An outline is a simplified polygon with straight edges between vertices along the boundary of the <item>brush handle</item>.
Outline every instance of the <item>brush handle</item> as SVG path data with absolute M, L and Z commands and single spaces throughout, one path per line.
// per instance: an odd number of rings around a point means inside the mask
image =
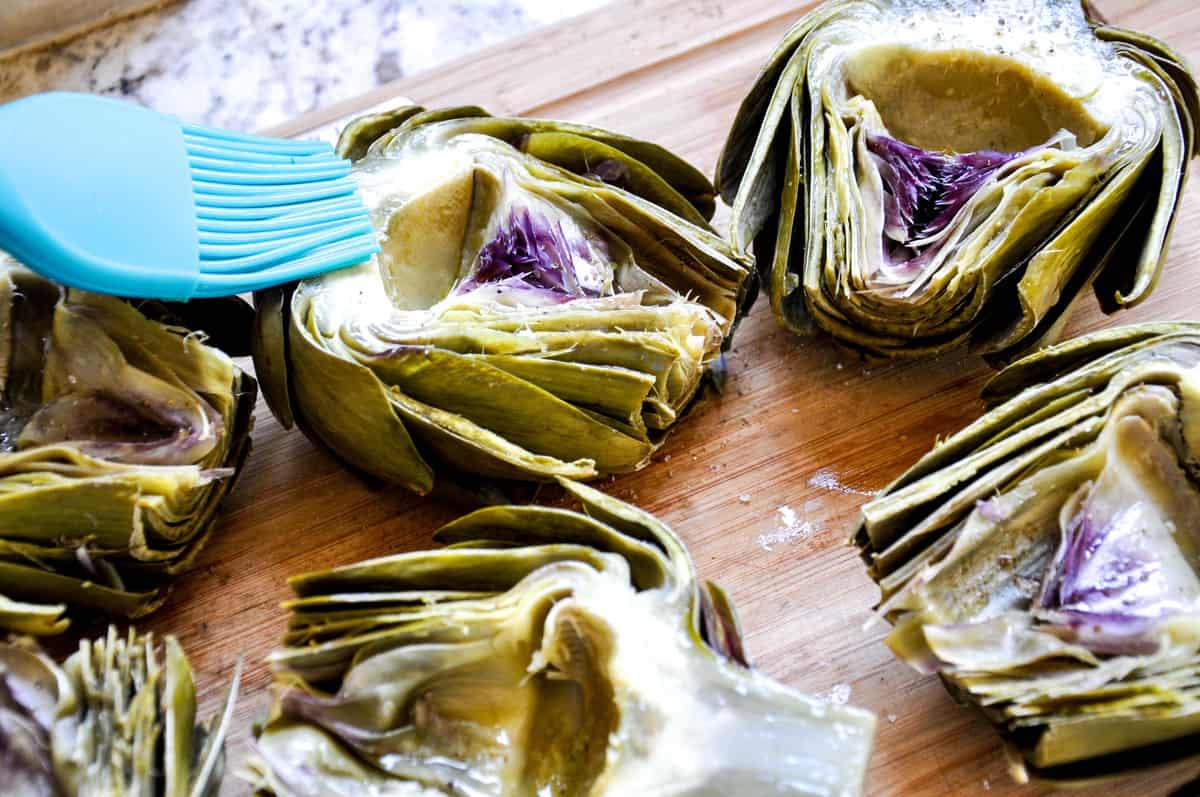
M 16 257 L 52 279 L 72 286 L 121 295 L 192 296 L 198 281 L 196 215 L 190 171 L 179 121 L 128 102 L 90 95 L 54 92 L 30 96 L 0 106 L 0 229 L 0 243 Z

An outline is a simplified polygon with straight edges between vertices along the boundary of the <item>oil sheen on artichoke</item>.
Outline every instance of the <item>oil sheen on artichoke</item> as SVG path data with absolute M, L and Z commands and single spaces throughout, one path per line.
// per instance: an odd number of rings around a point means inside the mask
M 875 727 L 870 713 L 800 695 L 747 666 L 733 609 L 719 588 L 699 581 L 680 539 L 653 517 L 583 485 L 563 481 L 585 512 L 530 506 L 498 506 L 482 509 L 444 527 L 436 535 L 444 550 L 401 554 L 296 577 L 286 647 L 272 655 L 277 697 L 250 768 L 255 787 L 280 797 L 315 797 L 329 794 L 498 797 L 702 797 L 860 794 Z
M 1166 323 L 1120 328 L 1087 336 L 1031 355 L 1000 372 L 984 391 L 993 407 L 977 421 L 943 442 L 864 509 L 857 540 L 884 594 L 880 612 L 896 625 L 887 641 L 898 657 L 925 671 L 938 672 L 958 695 L 983 707 L 1013 749 L 1016 777 L 1078 780 L 1196 754 L 1200 725 L 1200 693 L 1194 676 L 1200 664 L 1200 324 Z
M 1158 39 L 1095 21 L 1080 0 L 829 0 L 798 22 L 775 51 L 738 113 L 717 169 L 717 187 L 734 208 L 730 235 L 737 249 L 756 252 L 779 321 L 798 333 L 820 326 L 843 343 L 876 356 L 926 356 L 966 343 L 994 359 L 1005 360 L 1055 338 L 1078 294 L 1092 288 L 1106 313 L 1138 303 L 1154 287 L 1195 139 L 1194 121 L 1200 106 L 1195 81 L 1183 60 Z
M 696 394 L 755 292 L 749 258 L 735 254 L 707 223 L 714 206 L 713 187 L 699 172 L 658 146 L 591 127 L 558 122 L 491 117 L 477 107 L 430 111 L 410 106 L 355 121 L 345 130 L 339 149 L 356 160 L 353 173 L 378 231 L 381 253 L 361 266 L 303 281 L 289 295 L 262 295 L 256 362 L 270 405 L 287 426 L 294 420 L 353 465 L 379 478 L 427 493 L 437 474 L 536 481 L 558 477 L 585 478 L 642 468 Z
M 255 385 L 223 352 L 205 343 L 204 336 L 160 322 L 119 298 L 61 288 L 0 255 L 0 627 L 31 634 L 51 634 L 65 629 L 64 611 L 70 607 L 129 617 L 141 616 L 161 605 L 173 576 L 191 563 L 211 529 L 217 505 L 228 490 L 248 450 Z

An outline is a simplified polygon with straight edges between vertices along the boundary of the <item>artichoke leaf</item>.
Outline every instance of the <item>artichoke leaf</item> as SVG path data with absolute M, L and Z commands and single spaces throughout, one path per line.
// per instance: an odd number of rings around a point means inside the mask
M 772 54 L 737 113 L 716 170 L 718 190 L 733 208 L 729 234 L 737 252 L 757 251 L 774 313 L 784 328 L 803 334 L 820 327 L 845 344 L 873 356 L 930 356 L 966 343 L 991 360 L 1006 361 L 1057 337 L 1080 294 L 1093 289 L 1105 313 L 1135 305 L 1154 288 L 1196 140 L 1195 117 L 1200 105 L 1195 79 L 1180 55 L 1150 36 L 1093 22 L 1085 2 L 978 0 L 947 5 L 936 0 L 828 0 L 798 21 Z
M 56 676 L 53 664 L 31 645 L 14 642 L 0 645 L 0 733 L 5 743 L 5 766 L 0 771 L 0 792 L 15 797 L 53 797 L 58 791 L 52 764 L 45 755 L 58 698 L 63 685 Z
M 340 132 L 336 147 L 337 156 L 354 161 L 361 159 L 374 141 L 401 125 L 408 119 L 421 113 L 422 109 L 415 105 L 402 105 L 385 111 L 363 115 L 350 121 Z
M 575 512 L 550 508 L 524 507 L 515 512 L 512 507 L 499 506 L 486 508 L 444 526 L 435 535 L 435 541 L 444 544 L 480 539 L 510 542 L 525 545 L 560 542 L 586 545 L 601 551 L 620 554 L 630 565 L 631 581 L 637 589 L 656 589 L 664 586 L 670 573 L 670 565 L 661 549 L 616 531 L 606 524 Z
M 528 382 L 570 404 L 599 412 L 633 426 L 641 421 L 641 409 L 657 383 L 650 375 L 631 369 L 615 367 L 605 367 L 533 357 L 517 357 L 509 355 L 477 355 L 482 361 Z
M 1002 467 L 1013 471 L 1034 457 L 1025 453 L 1025 460 L 1012 458 L 1032 443 L 1045 440 L 1052 435 L 1063 436 L 1050 447 L 1056 447 L 1095 430 L 1100 417 L 1127 388 L 1140 382 L 1162 377 L 1171 382 L 1180 378 L 1168 361 L 1148 357 L 1114 373 L 1081 369 L 1048 388 L 1036 387 L 985 416 L 933 452 L 931 461 L 918 463 L 915 469 L 932 471 L 918 480 L 907 475 L 886 491 L 885 497 L 864 507 L 864 516 L 871 518 L 868 525 L 880 548 L 884 547 L 892 526 L 905 522 L 926 500 L 938 500 L 946 491 L 996 463 L 1009 459 Z M 1052 392 L 1056 398 L 1066 389 L 1080 389 L 1085 386 L 1090 390 L 1088 397 L 1065 407 L 1060 413 L 1007 434 L 1014 424 L 1024 420 L 1028 412 L 1047 401 Z M 982 499 L 987 490 L 997 485 L 975 487 L 976 498 Z M 1106 384 L 1096 385 L 1107 375 L 1114 377 Z M 996 445 L 978 445 L 990 438 L 995 440 Z M 1007 477 L 990 474 L 986 477 L 994 480 Z M 1198 350 L 1184 355 L 1190 358 L 1200 354 Z M 996 429 L 1006 429 L 1006 434 L 998 435 Z M 948 464 L 935 469 L 934 462 Z
M 247 454 L 256 385 L 224 353 L 208 345 L 202 332 L 186 330 L 148 316 L 132 304 L 118 298 L 62 288 L 6 259 L 0 259 L 0 523 L 0 592 L 13 601 L 35 603 L 24 620 L 15 612 L 0 614 L 0 625 L 18 631 L 44 633 L 65 627 L 50 609 L 62 604 L 135 618 L 161 605 L 172 576 L 189 566 L 211 531 L 216 510 Z M 145 311 L 171 322 L 168 311 L 152 304 Z
M 880 611 L 895 625 L 887 641 L 897 656 L 923 671 L 938 673 L 959 698 L 982 707 L 1013 749 L 1015 777 L 1074 780 L 1119 773 L 1147 763 L 1195 756 L 1200 700 L 1200 507 L 1200 325 L 1180 322 L 1105 331 L 1031 354 L 998 374 L 984 391 L 992 406 L 981 418 L 947 440 L 863 508 L 863 519 L 855 538 L 884 592 Z
M 0 625 L 16 633 L 34 636 L 45 636 L 61 633 L 69 625 L 69 621 L 63 616 L 67 608 L 65 604 L 44 604 L 16 601 L 0 594 Z
M 448 793 L 432 784 L 400 780 L 390 777 L 387 773 L 361 761 L 344 745 L 331 735 L 317 727 L 301 723 L 275 722 L 259 737 L 256 746 L 260 758 L 247 763 L 247 774 L 264 792 L 292 797 L 356 797 L 364 793 L 385 797 L 447 797 Z
M 8 562 L 0 562 L 0 577 L 7 593 L 23 600 L 44 603 L 60 600 L 69 605 L 112 615 L 134 618 L 146 615 L 158 609 L 167 597 L 161 589 L 128 589 L 124 585 L 99 583 L 88 572 L 76 575 Z
M 469 421 L 525 449 L 543 452 L 547 456 L 564 461 L 586 458 L 592 452 L 598 468 L 611 472 L 636 469 L 652 451 L 647 441 L 634 439 L 594 420 L 581 410 L 534 385 L 477 359 L 443 351 L 398 347 L 382 355 L 372 357 L 364 362 L 382 381 L 406 396 Z M 476 390 L 469 393 L 457 392 L 454 387 L 464 382 L 472 384 Z
M 196 701 L 190 666 L 174 637 L 167 637 L 161 654 L 150 637 L 131 631 L 122 638 L 112 626 L 105 637 L 81 641 L 78 650 L 59 666 L 29 641 L 18 637 L 0 644 L 0 720 L 6 743 L 6 766 L 0 772 L 0 788 L 6 794 L 35 796 L 66 795 L 117 797 L 152 794 L 215 797 L 220 786 L 224 744 L 231 704 L 227 704 L 222 722 L 209 733 L 195 723 Z
M 664 179 L 650 167 L 624 155 L 621 151 L 600 141 L 568 132 L 533 132 L 522 141 L 522 150 L 528 154 L 577 174 L 594 176 L 602 183 L 614 185 L 646 199 L 699 226 L 707 226 L 709 216 L 704 215 Z
M 442 122 L 448 123 L 431 129 L 436 145 L 466 133 L 476 133 L 496 138 L 524 152 L 531 140 L 536 141 L 535 136 L 553 134 L 571 135 L 577 147 L 580 138 L 622 153 L 619 166 L 629 167 L 640 165 L 661 178 L 677 193 L 686 197 L 705 219 L 710 218 L 714 211 L 714 189 L 704 175 L 686 162 L 658 145 L 590 126 L 558 121 L 491 117 L 477 107 L 466 109 L 448 109 L 440 111 L 426 111 L 405 121 L 392 136 L 405 130 Z M 568 170 L 577 160 L 577 154 L 569 150 L 564 153 L 561 147 L 543 147 L 535 156 Z M 638 188 L 653 185 L 648 181 L 634 181 L 627 185 L 621 185 L 624 175 L 621 169 L 614 169 L 610 166 L 594 176 L 615 178 L 615 184 L 654 202 L 654 197 L 639 193 Z M 390 142 L 382 141 L 375 146 L 382 149 Z M 592 164 L 588 162 L 585 174 L 592 173 Z
M 583 505 L 584 512 L 514 505 L 484 508 L 444 527 L 436 538 L 449 546 L 439 551 L 401 554 L 293 578 L 294 611 L 313 608 L 320 619 L 295 618 L 284 649 L 272 654 L 276 699 L 246 772 L 253 786 L 268 794 L 311 794 L 654 795 L 847 795 L 860 793 L 874 725 L 870 714 L 803 696 L 748 668 L 735 613 L 724 591 L 698 582 L 686 551 L 671 529 L 644 512 L 575 482 L 559 480 Z
M 432 470 L 417 451 L 383 384 L 367 370 L 329 351 L 316 330 L 305 324 L 288 336 L 289 370 L 298 373 L 307 370 L 326 375 L 321 379 L 295 379 L 292 386 L 296 403 L 292 413 L 299 409 L 317 438 L 361 469 L 386 480 L 402 484 L 419 493 L 426 493 L 432 486 Z
M 454 413 L 421 403 L 397 391 L 392 391 L 390 396 L 399 414 L 412 425 L 413 432 L 444 462 L 462 472 L 474 472 L 487 477 L 502 479 L 520 479 L 531 476 L 542 479 L 558 477 L 592 478 L 598 473 L 592 459 L 564 461 L 553 456 L 534 453 L 479 425 Z
M 754 294 L 750 257 L 735 253 L 708 225 L 714 191 L 701 174 L 659 146 L 578 124 L 492 117 L 473 107 L 429 111 L 411 106 L 350 123 L 341 150 L 357 155 L 353 173 L 378 231 L 382 251 L 366 263 L 299 283 L 290 294 L 264 292 L 254 348 L 270 405 L 286 426 L 292 420 L 347 462 L 366 473 L 424 494 L 433 488 L 436 471 L 445 468 L 457 478 L 544 481 L 558 477 L 587 478 L 642 468 L 697 394 Z
M 272 413 L 284 429 L 291 429 L 295 422 L 292 412 L 292 403 L 288 378 L 288 359 L 286 351 L 287 312 L 290 305 L 290 291 L 278 287 L 255 292 L 254 297 L 255 313 L 251 339 L 251 352 L 255 365 L 256 375 L 261 385 L 264 399 Z

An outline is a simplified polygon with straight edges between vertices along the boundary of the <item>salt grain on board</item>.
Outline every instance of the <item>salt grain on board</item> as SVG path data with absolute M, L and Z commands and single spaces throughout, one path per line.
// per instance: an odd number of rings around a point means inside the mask
M 831 704 L 838 705 L 846 705 L 850 700 L 852 689 L 850 685 L 846 683 L 838 683 L 831 688 L 829 692 L 819 695 L 820 699 Z
M 813 525 L 799 519 L 794 509 L 786 505 L 782 505 L 777 509 L 776 524 L 774 531 L 758 535 L 758 542 L 765 551 L 773 551 L 773 546 L 792 542 L 810 536 L 814 530 Z
M 865 491 L 850 487 L 841 482 L 837 475 L 831 470 L 826 467 L 817 471 L 808 481 L 808 486 L 848 495 L 873 496 L 877 493 Z

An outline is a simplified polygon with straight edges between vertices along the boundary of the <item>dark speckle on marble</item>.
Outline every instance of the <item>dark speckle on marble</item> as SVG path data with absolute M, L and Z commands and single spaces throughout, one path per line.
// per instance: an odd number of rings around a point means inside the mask
M 377 82 L 384 83 L 395 80 L 403 75 L 398 53 L 392 50 L 387 50 L 379 53 L 375 66 L 375 77 Z

